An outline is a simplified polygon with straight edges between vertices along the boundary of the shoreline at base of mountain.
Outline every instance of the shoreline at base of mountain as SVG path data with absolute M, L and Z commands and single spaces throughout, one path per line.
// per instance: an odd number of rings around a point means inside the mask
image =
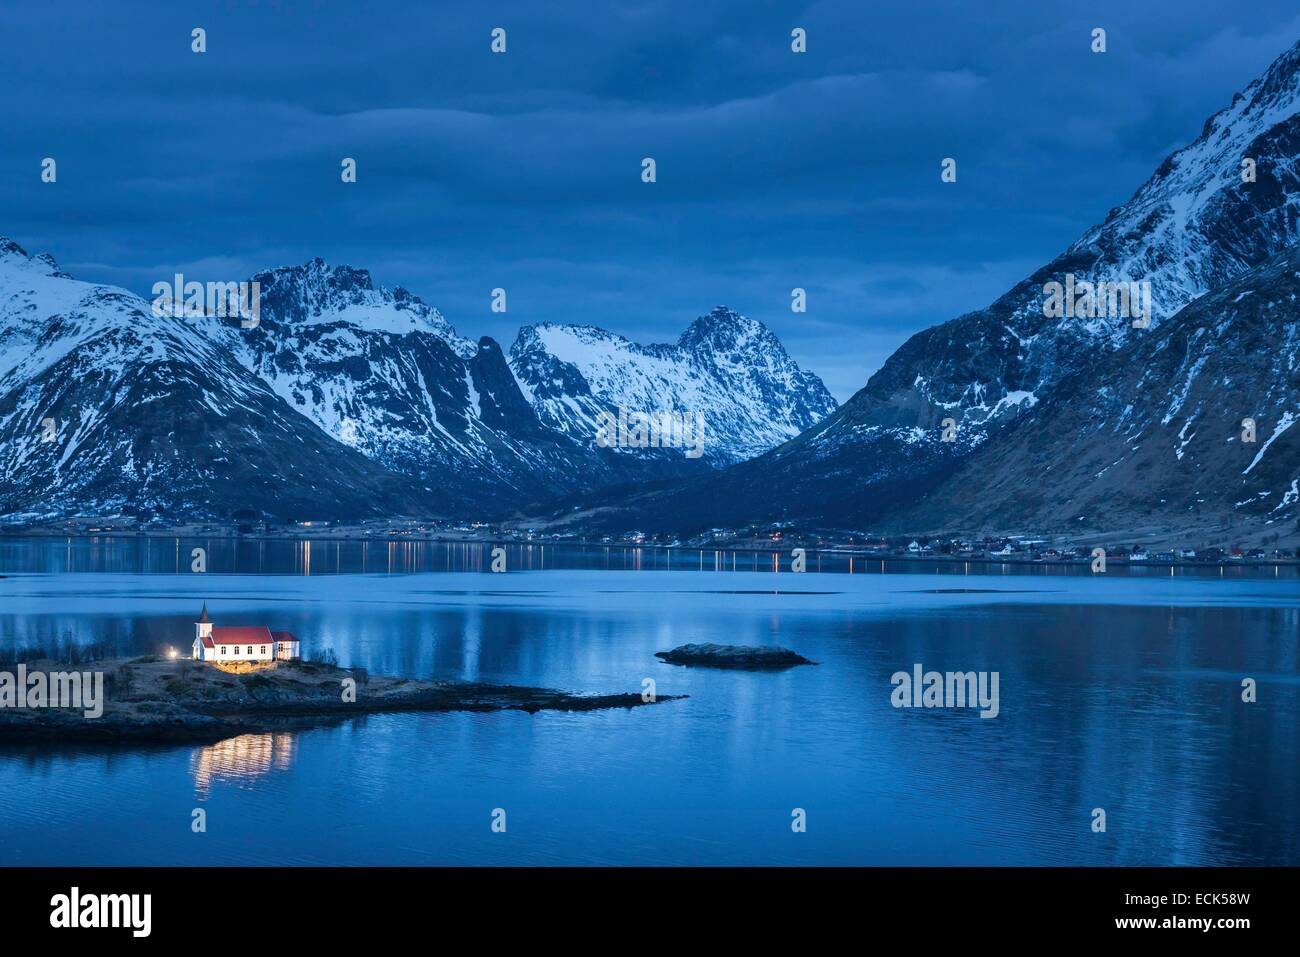
M 1012 565 L 1066 567 L 1088 567 L 1093 559 L 1089 553 L 1066 557 L 1021 550 L 1003 556 L 985 549 L 944 553 L 929 548 L 916 554 L 901 546 L 887 548 L 826 540 L 834 532 L 787 532 L 781 540 L 742 534 L 700 540 L 645 541 L 623 538 L 521 538 L 497 529 L 470 536 L 459 530 L 443 532 L 420 529 L 414 532 L 389 529 L 378 533 L 373 526 L 342 524 L 241 534 L 229 527 L 191 524 L 159 529 L 117 528 L 71 531 L 44 526 L 0 528 L 0 539 L 14 538 L 219 540 L 225 542 L 377 543 L 576 548 L 618 548 L 651 550 L 686 555 L 703 551 L 734 553 L 753 552 L 787 557 L 794 547 L 807 551 L 808 571 L 817 571 L 816 557 L 925 564 L 960 563 L 989 566 Z M 1140 533 L 1091 536 L 1092 542 L 1138 542 L 1151 549 L 1147 557 L 1134 560 L 1126 550 L 1118 553 L 1107 547 L 1107 563 L 1124 568 L 1300 567 L 1300 549 L 1273 549 L 1274 555 L 1233 556 L 1229 547 L 1197 545 L 1198 554 L 1218 557 L 1179 557 L 1177 553 L 1186 549 L 1168 543 L 1177 540 L 1165 535 L 1158 544 L 1143 542 Z M 1048 552 L 1059 550 L 1066 537 L 1054 536 L 1036 540 Z M 984 540 L 998 542 L 1021 539 L 1025 536 L 997 535 Z M 943 536 L 922 536 L 929 541 L 947 541 Z M 1076 544 L 1083 538 L 1077 534 L 1068 539 Z M 845 532 L 845 538 L 862 537 Z M 904 540 L 910 536 L 887 536 Z

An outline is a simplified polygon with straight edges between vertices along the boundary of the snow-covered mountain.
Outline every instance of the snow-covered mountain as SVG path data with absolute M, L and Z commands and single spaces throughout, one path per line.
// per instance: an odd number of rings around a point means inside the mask
M 1015 428 L 997 434 L 917 508 L 891 518 L 889 524 L 917 531 L 961 528 L 979 533 L 1051 528 L 1077 534 L 1201 532 L 1224 541 L 1273 534 L 1294 539 L 1300 510 L 1300 432 L 1291 431 L 1300 419 L 1300 249 L 1298 245 L 1183 308 L 1149 336 L 1139 337 L 1082 372 L 1056 385 L 1051 397 Z
M 154 315 L 151 303 L 125 290 L 75 281 L 46 256 L 30 257 L 14 242 L 2 240 L 0 252 L 0 515 L 104 514 L 123 510 L 177 516 L 351 517 L 411 514 L 475 517 L 502 515 L 555 496 L 697 472 L 709 466 L 676 450 L 599 448 L 594 431 L 538 416 L 495 341 L 463 339 L 438 311 L 405 290 L 379 288 L 365 270 L 314 261 L 259 274 L 260 322 L 247 329 L 238 317 Z M 690 398 L 710 416 L 710 428 L 730 427 L 737 446 L 758 443 L 759 418 L 743 423 L 735 410 L 760 400 L 776 416 L 777 402 L 804 403 L 804 396 L 781 391 L 799 386 L 824 397 L 821 382 L 794 369 L 778 342 L 757 324 L 728 315 L 712 323 L 696 324 L 678 347 L 658 347 L 666 382 L 678 360 L 681 389 L 656 391 L 644 378 L 640 396 L 659 405 Z M 699 359 L 724 340 L 733 339 L 728 373 L 742 394 L 731 400 L 723 393 L 722 359 L 706 377 Z M 606 355 L 606 373 L 617 377 L 618 353 Z M 793 369 L 785 380 L 771 372 L 786 363 Z
M 721 306 L 694 321 L 674 344 L 641 345 L 604 330 L 588 326 L 545 324 L 523 327 L 510 350 L 510 365 L 525 396 L 545 424 L 581 442 L 589 442 L 597 430 L 597 416 L 603 411 L 700 413 L 705 423 L 704 460 L 713 465 L 727 465 L 750 458 L 794 437 L 836 409 L 835 401 L 818 377 L 800 369 L 772 332 L 761 323 Z M 620 448 L 624 455 L 649 455 L 655 450 Z
M 391 290 L 375 285 L 368 270 L 345 266 L 331 266 L 317 258 L 301 266 L 278 268 L 252 277 L 259 282 L 263 314 L 273 323 L 280 323 L 298 328 L 343 324 L 367 331 L 400 336 L 411 333 L 432 334 L 442 339 L 457 354 L 464 358 L 471 358 L 477 351 L 474 342 L 460 337 L 439 311 L 401 287 Z
M 1053 260 L 988 306 L 912 336 L 842 408 L 794 440 L 756 458 L 664 494 L 638 494 L 628 498 L 592 497 L 590 514 L 569 512 L 573 519 L 650 528 L 689 529 L 785 519 L 844 527 L 878 526 L 889 516 L 913 505 L 962 468 L 972 452 L 1000 430 L 1027 419 L 1057 386 L 1141 337 L 1158 335 L 1162 324 L 1191 301 L 1271 260 L 1300 237 L 1300 46 L 1296 44 L 1206 123 L 1196 141 L 1167 158 L 1135 194 Z M 1045 314 L 1047 283 L 1066 283 L 1071 274 L 1076 281 L 1150 284 L 1151 314 L 1146 328 L 1135 328 L 1131 317 L 1122 315 L 1054 317 Z M 945 418 L 956 424 L 955 441 L 943 442 Z M 1243 160 L 1253 161 L 1254 182 L 1244 181 Z
M 610 472 L 592 445 L 573 442 L 543 427 L 518 390 L 499 346 L 487 337 L 476 344 L 459 336 L 438 311 L 400 288 L 392 292 L 375 286 L 367 270 L 328 265 L 318 258 L 302 266 L 280 268 L 252 277 L 261 288 L 261 313 L 258 327 L 245 330 L 233 316 L 221 325 L 228 350 L 289 405 L 338 442 L 352 448 L 386 468 L 456 489 L 482 506 L 504 508 L 579 487 Z
M 229 516 L 246 509 L 289 517 L 383 515 L 452 506 L 452 498 L 420 483 L 404 482 L 353 450 L 341 447 L 286 405 L 212 336 L 207 319 L 154 315 L 149 302 L 123 289 L 80 282 L 63 273 L 49 256 L 30 257 L 14 242 L 0 238 L 0 514 L 37 517 L 72 513 L 103 514 L 118 512 Z

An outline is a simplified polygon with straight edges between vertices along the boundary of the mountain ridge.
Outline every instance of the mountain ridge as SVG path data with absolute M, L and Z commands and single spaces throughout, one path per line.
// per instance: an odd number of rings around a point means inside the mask
M 951 481 L 980 482 L 965 466 L 976 449 L 992 437 L 1028 419 L 1057 383 L 1068 380 L 1137 337 L 1158 333 L 1160 325 L 1190 302 L 1269 261 L 1300 238 L 1300 45 L 1296 43 L 1203 125 L 1198 138 L 1168 156 L 1132 195 L 1048 262 L 988 305 L 912 335 L 848 401 L 801 435 L 743 463 L 663 489 L 630 491 L 622 500 L 598 492 L 546 517 L 556 521 L 679 533 L 775 522 L 850 529 L 881 527 L 896 513 L 916 514 L 934 490 Z M 1044 309 L 1045 285 L 1072 277 L 1089 282 L 1150 283 L 1152 310 L 1143 329 L 1125 315 L 1049 317 Z M 1241 159 L 1254 160 L 1255 181 L 1244 182 Z
M 594 427 L 567 434 L 544 423 L 525 397 L 500 345 L 487 336 L 475 342 L 460 336 L 439 311 L 399 286 L 391 291 L 376 284 L 368 270 L 315 260 L 257 273 L 260 314 L 251 328 L 237 316 L 156 314 L 150 302 L 124 289 L 73 280 L 47 255 L 30 256 L 16 241 L 0 238 L 0 475 L 7 479 L 0 514 L 38 515 L 133 508 L 152 513 L 205 514 L 203 485 L 255 484 L 259 494 L 240 504 L 235 493 L 211 492 L 212 515 L 252 512 L 314 518 L 422 514 L 479 518 L 504 515 L 557 496 L 607 485 L 652 480 L 709 467 L 675 451 L 599 448 Z M 54 416 L 60 423 L 51 442 L 40 442 L 41 422 Z M 80 461 L 76 480 L 61 468 L 70 455 Z M 199 437 L 239 455 L 215 453 Z M 186 429 L 178 410 L 197 418 Z
M 941 485 L 920 506 L 892 517 L 884 527 L 924 532 L 957 527 L 988 535 L 1028 528 L 1053 528 L 1097 535 L 1116 528 L 1168 534 L 1175 524 L 1226 533 L 1248 524 L 1293 537 L 1300 531 L 1300 446 L 1290 428 L 1300 419 L 1300 246 L 1292 246 L 1264 264 L 1187 305 L 1150 337 L 1136 339 L 1093 367 L 1059 384 L 1054 393 L 1021 427 L 1002 433 L 974 453 L 967 469 L 981 478 L 978 484 L 964 479 L 965 470 Z M 1246 441 L 1245 420 L 1253 422 L 1254 440 Z M 1240 384 L 1255 381 L 1260 385 L 1241 391 Z
M 644 412 L 701 412 L 706 420 L 705 459 L 710 463 L 734 464 L 792 437 L 834 410 L 837 404 L 818 377 L 801 369 L 765 324 L 721 305 L 690 323 L 675 342 L 643 345 L 598 327 L 545 323 L 522 326 L 510 351 L 511 368 L 542 421 L 572 437 L 595 435 L 597 414 L 622 409 Z

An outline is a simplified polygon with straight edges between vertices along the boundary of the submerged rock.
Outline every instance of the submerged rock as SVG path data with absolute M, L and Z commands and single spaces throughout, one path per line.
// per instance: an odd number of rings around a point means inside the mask
M 752 670 L 769 670 L 782 669 L 800 665 L 813 665 L 818 664 L 788 649 L 775 647 L 740 646 L 705 643 L 683 645 L 669 651 L 655 653 L 655 656 L 671 664 Z

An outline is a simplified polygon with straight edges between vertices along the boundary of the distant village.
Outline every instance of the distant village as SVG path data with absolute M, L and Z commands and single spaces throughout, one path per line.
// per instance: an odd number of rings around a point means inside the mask
M 1262 544 L 1211 540 L 1207 535 L 1174 546 L 1168 534 L 1159 537 L 1160 545 L 1104 536 L 1075 540 L 1025 535 L 970 537 L 924 536 L 879 536 L 863 532 L 801 529 L 780 523 L 736 529 L 716 528 L 688 537 L 632 531 L 606 534 L 567 528 L 558 530 L 498 523 L 404 518 L 347 523 L 310 519 L 280 523 L 260 521 L 215 522 L 211 521 L 168 522 L 119 516 L 105 519 L 74 518 L 0 528 L 0 534 L 19 536 L 124 536 L 274 539 L 385 540 L 639 547 L 755 551 L 783 551 L 798 548 L 862 557 L 924 561 L 976 561 L 1010 563 L 1089 563 L 1097 547 L 1105 550 L 1107 562 L 1160 564 L 1294 564 L 1300 561 L 1300 548 L 1281 544 L 1281 533 Z

